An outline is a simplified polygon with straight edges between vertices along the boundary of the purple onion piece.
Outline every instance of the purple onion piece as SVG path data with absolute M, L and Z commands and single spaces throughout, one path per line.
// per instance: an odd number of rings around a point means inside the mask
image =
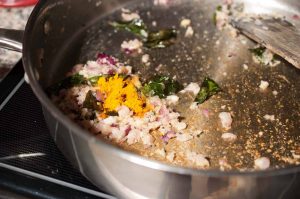
M 164 135 L 161 137 L 164 143 L 168 143 L 169 139 L 170 139 L 167 135 L 166 133 L 165 135 Z
M 131 130 L 131 126 L 130 125 L 126 128 L 125 133 L 126 137 L 127 136 Z
M 176 136 L 175 132 L 173 131 L 169 131 L 164 135 L 162 137 L 162 141 L 163 139 L 164 143 L 168 143 L 168 141 L 172 138 Z
M 207 119 L 209 116 L 209 110 L 207 109 L 203 109 L 202 114 L 203 112 L 203 114 Z
M 300 15 L 295 14 L 295 15 L 292 16 L 293 19 L 298 20 L 300 19 Z
M 125 54 L 129 55 L 133 54 L 133 51 L 127 48 L 122 49 L 124 50 Z
M 117 62 L 116 58 L 115 58 L 104 53 L 99 53 L 97 57 L 97 62 L 101 64 L 105 64 L 116 65 L 117 63 Z
M 108 74 L 111 75 L 115 74 L 116 73 L 114 69 L 109 69 Z

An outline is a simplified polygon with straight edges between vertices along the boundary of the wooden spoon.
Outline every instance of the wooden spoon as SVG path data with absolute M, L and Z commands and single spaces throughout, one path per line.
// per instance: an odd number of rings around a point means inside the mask
M 294 25 L 283 19 L 279 18 L 243 18 L 238 20 L 234 20 L 231 22 L 234 27 L 238 29 L 244 34 L 282 57 L 297 68 L 300 69 L 300 28 L 296 28 Z

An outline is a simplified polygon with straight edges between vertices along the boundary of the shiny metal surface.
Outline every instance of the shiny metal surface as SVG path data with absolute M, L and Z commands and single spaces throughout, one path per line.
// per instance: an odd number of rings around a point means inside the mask
M 4 29 L 0 28 L 0 47 L 3 48 L 10 50 L 16 51 L 18 52 L 22 52 L 22 42 L 24 31 L 20 30 L 12 30 Z
M 63 76 L 74 64 L 92 57 L 97 50 L 105 50 L 120 57 L 119 48 L 107 48 L 106 45 L 115 46 L 113 42 L 118 42 L 122 39 L 121 34 L 113 40 L 101 33 L 101 18 L 110 17 L 112 12 L 123 6 L 147 5 L 148 1 L 105 1 L 67 0 L 63 1 L 40 1 L 30 18 L 25 32 L 23 62 L 32 87 L 44 107 L 44 114 L 51 132 L 58 146 L 70 161 L 89 179 L 98 186 L 102 186 L 121 198 L 268 198 L 283 198 L 287 196 L 290 188 L 299 181 L 298 175 L 299 167 L 293 166 L 289 168 L 277 169 L 273 168 L 266 171 L 241 172 L 237 170 L 225 172 L 219 171 L 215 165 L 212 170 L 198 170 L 172 166 L 150 160 L 116 148 L 94 137 L 81 129 L 60 112 L 51 102 L 43 91 L 44 88 Z M 231 95 L 232 108 L 244 129 L 249 126 L 254 130 L 259 126 L 256 119 L 247 123 L 249 114 L 255 116 L 265 114 L 260 110 L 253 114 L 250 105 L 264 107 L 268 110 L 273 109 L 276 114 L 283 118 L 293 116 L 284 126 L 289 128 L 285 133 L 284 128 L 277 132 L 279 126 L 267 125 L 263 128 L 274 133 L 274 138 L 264 137 L 263 140 L 284 140 L 286 135 L 296 143 L 299 139 L 299 98 L 300 72 L 282 60 L 280 67 L 270 70 L 253 65 L 248 76 L 241 76 L 241 66 L 246 60 L 251 62 L 251 57 L 246 54 L 248 48 L 254 44 L 249 40 L 243 49 L 225 33 L 217 33 L 210 21 L 213 11 L 220 1 L 198 1 L 174 1 L 173 10 L 179 9 L 181 13 L 195 17 L 196 15 L 189 12 L 190 4 L 194 5 L 194 12 L 200 10 L 204 17 L 192 18 L 192 22 L 199 20 L 204 23 L 199 25 L 200 31 L 197 40 L 181 41 L 181 48 L 172 47 L 165 51 L 153 51 L 151 57 L 159 57 L 154 64 L 161 63 L 166 66 L 162 68 L 162 72 L 169 72 L 178 76 L 182 82 L 199 81 L 205 75 L 209 75 L 219 82 Z M 288 95 L 285 93 L 282 99 L 288 111 L 276 105 L 274 99 L 266 98 L 260 94 L 252 96 L 239 94 L 230 86 L 245 85 L 258 86 L 249 80 L 257 78 L 270 78 L 283 74 L 290 79 L 290 84 L 277 78 L 274 84 L 280 84 L 283 91 L 289 90 Z M 281 1 L 277 0 L 259 1 L 250 1 L 245 1 L 245 12 L 270 13 L 276 12 L 289 16 L 299 13 L 300 6 L 298 1 Z M 215 149 L 199 147 L 199 151 L 207 154 L 225 150 L 230 158 L 246 157 L 240 161 L 244 165 L 249 165 L 253 158 L 252 154 L 234 154 L 238 149 L 223 146 L 217 139 Z M 176 50 L 184 55 L 190 53 L 191 48 L 194 59 L 190 62 L 179 58 L 171 65 L 168 58 L 173 56 Z M 172 10 L 161 7 L 162 16 L 170 20 L 156 20 L 163 25 L 175 24 L 174 17 L 166 14 Z M 200 142 L 211 141 L 220 133 L 214 124 L 209 124 L 210 128 L 215 129 L 211 134 L 204 134 Z M 236 127 L 232 127 L 239 135 L 244 137 L 239 144 L 242 146 L 250 139 L 254 132 L 250 131 L 245 133 Z M 139 71 L 146 76 L 153 73 L 153 68 L 144 68 Z M 195 47 L 189 45 L 198 44 L 206 45 L 205 49 L 193 51 Z M 218 105 L 228 102 L 226 94 L 222 94 Z M 214 47 L 217 38 L 220 38 L 221 46 Z M 205 27 L 209 34 L 204 38 L 204 30 L 200 27 Z M 132 59 L 131 64 L 136 67 L 137 61 Z M 234 50 L 235 56 L 227 56 Z M 98 41 L 90 45 L 86 44 L 92 41 Z M 212 101 L 206 106 L 214 106 Z M 92 34 L 99 30 L 100 34 Z M 159 8 L 152 11 L 157 13 Z M 200 54 L 205 57 L 199 59 Z M 252 104 L 254 99 L 258 102 Z

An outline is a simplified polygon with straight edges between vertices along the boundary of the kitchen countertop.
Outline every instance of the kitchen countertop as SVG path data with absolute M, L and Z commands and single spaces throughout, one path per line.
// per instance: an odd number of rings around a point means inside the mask
M 26 7 L 22 8 L 0 8 L 0 28 L 17 29 L 24 29 L 28 18 L 33 8 L 34 7 Z M 3 49 L 0 48 L 0 82 L 10 70 L 18 61 L 21 57 L 21 53 L 10 51 Z

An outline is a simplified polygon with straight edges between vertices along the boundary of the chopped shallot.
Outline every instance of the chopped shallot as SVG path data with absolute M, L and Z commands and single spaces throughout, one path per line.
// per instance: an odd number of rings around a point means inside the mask
M 179 99 L 180 98 L 176 95 L 169 95 L 171 96 L 167 96 L 166 101 L 168 105 L 176 105 L 178 103 Z
M 156 149 L 155 153 L 160 156 L 165 157 L 166 155 L 166 153 L 164 149 Z
M 275 96 L 278 95 L 278 91 L 274 90 L 273 92 L 272 90 L 272 94 Z
M 270 162 L 269 158 L 265 157 L 261 157 L 257 159 L 254 161 L 254 166 L 255 168 L 260 170 L 264 170 L 270 167 Z
M 172 1 L 168 0 L 154 0 L 154 5 L 161 5 L 166 6 Z
M 184 130 L 187 126 L 185 122 L 181 122 L 175 121 L 176 122 L 171 121 L 171 123 L 176 130 L 179 131 Z
M 141 139 L 143 143 L 145 146 L 146 147 L 150 147 L 153 143 L 153 138 L 151 134 L 146 133 L 142 133 L 141 135 Z
M 122 19 L 122 20 L 127 22 L 131 21 L 135 19 L 140 19 L 140 17 L 138 13 L 132 12 L 130 10 L 126 9 L 123 8 L 122 11 L 122 15 L 121 13 Z
M 233 4 L 233 0 L 224 0 L 224 2 L 226 5 L 230 5 Z
M 203 115 L 207 118 L 209 118 L 209 110 L 207 109 L 203 109 L 202 111 Z
M 190 140 L 194 137 L 193 136 L 189 134 L 184 133 L 182 134 L 177 134 L 176 136 L 176 140 L 180 141 L 181 142 L 185 142 Z
M 139 134 L 140 136 L 140 132 L 138 130 L 134 129 L 133 129 L 128 133 L 127 138 L 127 143 L 130 145 L 135 143 L 138 142 L 139 138 L 140 140 Z
M 194 110 L 198 108 L 198 103 L 197 102 L 193 102 L 190 106 L 189 108 L 192 110 Z
M 231 128 L 232 120 L 231 114 L 228 112 L 221 112 L 219 115 L 219 117 L 221 121 L 221 123 L 224 129 L 225 128 L 227 130 Z
M 248 70 L 249 66 L 246 64 L 241 65 L 243 66 L 244 70 Z
M 292 17 L 293 19 L 298 20 L 300 19 L 300 15 L 297 15 L 295 13 Z
M 144 54 L 141 59 L 142 63 L 148 63 L 150 58 L 149 54 Z
M 182 21 L 181 19 L 180 25 L 181 27 L 186 28 L 191 24 L 191 20 L 189 19 L 183 19 Z
M 273 115 L 269 115 L 267 114 L 262 117 L 266 120 L 273 121 L 275 120 L 275 116 Z
M 192 37 L 194 35 L 194 31 L 192 27 L 190 26 L 189 25 L 185 33 L 185 37 Z
M 140 53 L 142 52 L 142 49 L 143 43 L 137 39 L 133 39 L 135 40 L 123 41 L 123 43 L 121 45 L 122 50 L 127 54 L 131 54 Z
M 264 90 L 268 88 L 269 84 L 267 81 L 261 80 L 259 87 L 261 90 Z
M 193 163 L 200 167 L 205 168 L 209 167 L 210 165 L 209 161 L 201 154 L 197 154 L 196 152 L 188 151 L 187 150 L 186 155 L 187 159 Z
M 168 131 L 164 136 L 163 134 L 162 139 L 166 144 L 171 138 L 176 137 L 176 136 L 175 132 L 171 131 Z
M 116 123 L 117 123 L 117 117 L 113 116 L 110 116 L 102 120 L 103 123 L 108 125 L 112 125 Z
M 126 106 L 119 106 L 117 109 L 119 117 L 124 118 L 129 117 L 127 116 L 132 116 L 133 114 L 131 110 L 130 112 L 130 109 Z
M 223 133 L 221 137 L 224 141 L 232 142 L 236 140 L 237 138 L 237 136 L 235 134 L 231 133 Z
M 227 169 L 231 169 L 232 168 L 230 164 L 228 162 L 227 158 L 223 158 L 219 159 L 220 170 L 223 171 Z
M 167 160 L 171 162 L 173 161 L 175 156 L 175 152 L 169 152 L 166 157 Z
M 200 88 L 198 84 L 193 82 L 190 83 L 190 84 L 181 91 L 179 92 L 183 93 L 190 92 L 194 94 L 195 95 L 197 95 L 200 90 Z
M 119 141 L 125 136 L 125 132 L 120 130 L 119 128 L 112 128 L 111 134 L 111 138 L 116 139 L 114 140 Z
M 101 64 L 105 64 L 116 65 L 117 61 L 117 59 L 104 53 L 99 53 L 97 57 L 97 63 Z

